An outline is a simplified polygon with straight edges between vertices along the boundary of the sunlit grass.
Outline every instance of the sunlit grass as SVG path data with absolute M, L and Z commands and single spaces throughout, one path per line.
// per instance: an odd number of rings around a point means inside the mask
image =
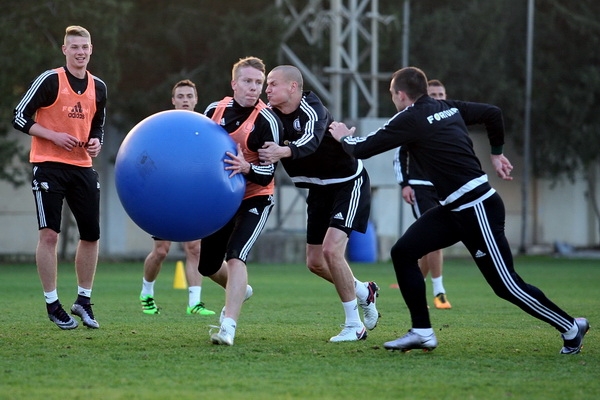
M 309 273 L 303 265 L 249 265 L 249 277 L 255 295 L 244 305 L 233 347 L 211 345 L 208 333 L 209 325 L 217 323 L 218 312 L 224 303 L 224 291 L 207 278 L 203 286 L 203 302 L 217 313 L 216 317 L 186 316 L 187 291 L 173 288 L 174 262 L 165 265 L 156 285 L 156 298 L 163 312 L 155 316 L 142 314 L 138 301 L 142 270 L 141 263 L 100 263 L 93 294 L 94 311 L 102 328 L 61 331 L 47 319 L 38 278 L 34 265 L 0 265 L 0 293 L 4 312 L 0 316 L 0 399 L 172 399 L 212 398 L 245 399 L 350 399 L 384 398 L 395 399 L 535 399 L 600 398 L 600 358 L 595 327 L 600 319 L 600 302 L 595 294 L 600 280 L 600 266 L 597 260 L 567 260 L 537 257 L 517 259 L 517 270 L 526 281 L 541 288 L 547 296 L 573 315 L 587 317 L 592 325 L 581 354 L 574 356 L 558 355 L 562 342 L 557 331 L 494 295 L 470 258 L 447 260 L 443 276 L 453 310 L 431 309 L 431 317 L 440 345 L 434 352 L 388 352 L 381 344 L 402 335 L 410 326 L 408 313 L 398 290 L 390 287 L 396 281 L 390 263 L 353 265 L 355 275 L 362 280 L 376 280 L 382 291 L 377 304 L 383 317 L 365 342 L 329 344 L 328 339 L 339 332 L 344 313 L 333 286 Z M 72 265 L 60 265 L 59 294 L 62 302 L 69 306 L 75 297 L 75 280 Z

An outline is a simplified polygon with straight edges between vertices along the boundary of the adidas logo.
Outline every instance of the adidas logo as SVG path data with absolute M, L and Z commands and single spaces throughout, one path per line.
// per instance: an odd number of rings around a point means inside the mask
M 78 103 L 72 107 L 68 112 L 68 118 L 83 119 L 85 119 L 85 114 L 80 102 L 76 102 Z
M 338 212 L 334 217 L 334 219 L 343 220 L 344 220 L 344 218 L 341 212 Z
M 477 250 L 476 255 L 475 253 L 475 258 L 480 258 L 486 256 L 486 253 L 482 252 L 481 250 Z
M 253 208 L 248 211 L 248 212 L 252 213 L 256 215 L 259 215 L 259 213 L 257 209 L 258 208 Z
M 76 112 L 80 113 L 84 111 L 83 110 L 79 101 L 71 110 L 71 112 L 76 113 Z

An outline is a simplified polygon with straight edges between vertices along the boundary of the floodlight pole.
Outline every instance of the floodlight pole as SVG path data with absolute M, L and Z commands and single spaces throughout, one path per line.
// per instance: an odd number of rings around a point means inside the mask
M 524 131 L 524 162 L 523 171 L 522 194 L 522 218 L 521 241 L 519 249 L 519 254 L 525 254 L 527 250 L 527 239 L 528 221 L 529 199 L 530 169 L 530 125 L 531 103 L 532 79 L 533 48 L 534 26 L 534 6 L 535 0 L 528 0 L 527 38 L 526 59 L 526 77 L 525 100 Z
M 409 56 L 410 34 L 410 0 L 404 0 L 403 11 L 402 36 L 402 58 L 401 63 L 402 67 L 407 67 L 409 64 Z M 399 199 L 400 199 L 398 207 L 399 218 L 398 219 L 398 232 L 400 236 L 403 232 L 404 216 L 404 209 L 403 204 L 402 189 L 399 185 L 398 189 L 399 191 Z
M 410 0 L 404 0 L 403 12 L 402 47 L 402 67 L 407 67 L 409 62 L 409 47 L 410 41 L 409 43 L 410 35 Z

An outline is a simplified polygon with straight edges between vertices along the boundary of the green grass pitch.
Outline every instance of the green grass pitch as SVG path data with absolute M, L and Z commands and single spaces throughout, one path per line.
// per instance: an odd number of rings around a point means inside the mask
M 389 352 L 381 344 L 402 335 L 410 326 L 408 313 L 398 289 L 394 289 L 395 277 L 390 263 L 355 264 L 352 269 L 359 280 L 375 280 L 381 288 L 378 306 L 383 318 L 364 342 L 328 343 L 328 339 L 339 332 L 344 313 L 333 286 L 311 274 L 303 265 L 249 264 L 249 280 L 255 295 L 243 306 L 234 347 L 211 345 L 208 333 L 210 325 L 215 325 L 224 302 L 224 291 L 206 277 L 201 299 L 218 314 L 211 317 L 186 315 L 187 290 L 173 289 L 175 262 L 166 263 L 157 281 L 155 297 L 162 310 L 161 315 L 143 315 L 138 299 L 142 277 L 142 263 L 99 263 L 92 299 L 100 330 L 91 330 L 82 326 L 72 331 L 61 331 L 47 319 L 42 293 L 34 264 L 0 265 L 0 399 L 198 399 L 203 398 L 258 399 L 600 399 L 600 347 L 598 343 L 600 323 L 600 260 L 575 260 L 546 257 L 518 257 L 515 268 L 526 281 L 541 288 L 548 297 L 575 316 L 586 316 L 592 325 L 581 354 L 572 356 L 558 355 L 562 342 L 557 331 L 493 295 L 471 259 L 447 259 L 444 268 L 444 282 L 452 310 L 429 310 L 440 346 L 433 352 Z M 69 307 L 76 297 L 75 275 L 71 264 L 59 265 L 59 295 L 64 305 Z M 428 299 L 433 300 L 428 282 Z

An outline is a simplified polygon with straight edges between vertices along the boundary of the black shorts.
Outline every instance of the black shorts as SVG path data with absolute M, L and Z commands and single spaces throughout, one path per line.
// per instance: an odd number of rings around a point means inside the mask
M 367 172 L 364 168 L 362 173 L 351 181 L 330 185 L 311 187 L 307 197 L 307 243 L 314 245 L 322 244 L 326 233 L 330 226 L 344 231 L 348 236 L 352 230 L 366 233 L 370 212 L 371 197 L 370 186 L 370 180 Z
M 250 251 L 264 228 L 274 204 L 273 195 L 266 195 L 253 197 L 243 200 L 238 210 L 232 219 L 222 228 L 216 232 L 202 239 L 200 258 L 198 270 L 203 276 L 210 276 L 217 272 L 221 266 L 223 260 L 229 260 L 233 258 L 239 259 L 245 263 Z
M 440 205 L 438 195 L 436 189 L 432 186 L 414 185 L 416 186 L 412 186 L 413 192 L 414 190 L 415 201 L 412 207 L 413 216 L 417 219 L 424 213 L 428 210 L 432 208 Z
M 87 241 L 97 241 L 100 236 L 99 214 L 100 210 L 100 186 L 97 172 L 91 167 L 79 167 L 54 163 L 42 163 L 33 165 L 32 189 L 36 206 L 39 229 L 48 228 L 60 233 L 63 203 L 65 199 L 77 223 L 80 239 Z

